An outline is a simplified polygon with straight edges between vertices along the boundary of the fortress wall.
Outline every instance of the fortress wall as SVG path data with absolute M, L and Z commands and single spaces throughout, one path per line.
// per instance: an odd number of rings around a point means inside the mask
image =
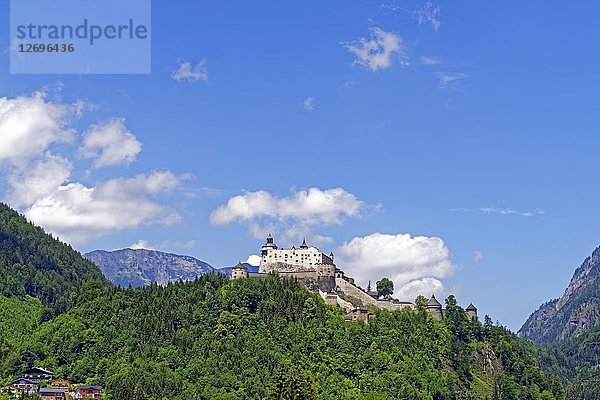
M 337 295 L 329 294 L 320 290 L 319 289 L 319 293 L 323 299 L 324 299 L 326 304 L 335 306 L 336 305 L 337 305 L 343 308 L 348 312 L 355 308 L 351 303 L 344 300 L 340 297 Z
M 380 308 L 384 309 L 393 310 L 401 309 L 407 307 L 413 309 L 413 307 L 411 304 L 403 303 L 394 303 L 390 301 L 378 300 L 376 305 Z
M 369 295 L 348 282 L 342 278 L 336 278 L 336 286 L 345 294 L 356 298 L 363 302 L 363 306 L 370 306 L 381 307 L 378 301 Z
M 316 271 L 298 271 L 290 272 L 282 271 L 278 271 L 278 272 L 280 276 L 291 277 L 301 279 L 316 279 L 317 275 Z

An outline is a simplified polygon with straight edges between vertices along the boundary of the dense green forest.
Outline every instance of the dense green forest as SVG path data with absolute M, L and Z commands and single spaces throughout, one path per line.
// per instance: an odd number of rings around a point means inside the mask
M 488 317 L 484 322 L 470 321 L 451 295 L 446 301 L 446 319 L 438 323 L 424 310 L 373 310 L 375 315 L 367 325 L 361 321 L 345 322 L 343 309 L 326 305 L 320 296 L 309 291 L 299 282 L 273 275 L 264 279 L 231 281 L 223 275 L 210 274 L 191 282 L 134 289 L 112 286 L 100 273 L 96 266 L 82 259 L 79 254 L 32 225 L 12 210 L 0 206 L 0 384 L 8 383 L 27 367 L 45 367 L 74 382 L 103 385 L 108 399 L 130 400 L 143 399 L 298 399 L 567 399 L 560 378 L 565 376 L 560 357 L 523 341 L 502 327 L 493 325 Z
M 41 229 L 28 222 L 25 218 L 4 204 L 0 203 L 0 295 L 8 296 L 12 295 L 21 297 L 28 295 L 39 299 L 47 308 L 43 314 L 46 319 L 65 311 L 69 308 L 71 294 L 86 281 L 94 279 L 108 286 L 108 281 L 94 264 L 84 259 L 68 245 L 56 240 Z
M 113 399 L 268 399 L 564 399 L 564 392 L 559 381 L 544 374 L 521 341 L 503 328 L 469 321 L 452 296 L 446 300 L 447 317 L 444 323 L 438 323 L 424 310 L 417 312 L 379 310 L 368 325 L 361 322 L 344 322 L 342 310 L 326 306 L 321 298 L 294 281 L 273 276 L 266 279 L 231 281 L 223 275 L 206 275 L 197 281 L 136 289 L 109 287 L 93 282 L 87 283 L 77 295 L 71 310 L 41 325 L 3 358 L 1 375 L 10 379 L 30 365 L 42 365 L 73 381 L 104 384 Z M 286 390 L 296 394 L 292 397 L 279 395 Z

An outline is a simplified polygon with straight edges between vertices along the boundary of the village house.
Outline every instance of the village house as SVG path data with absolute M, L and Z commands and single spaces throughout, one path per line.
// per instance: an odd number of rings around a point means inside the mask
M 42 400 L 67 400 L 71 399 L 70 393 L 66 389 L 52 388 L 41 388 L 38 393 L 41 399 Z
M 28 379 L 21 378 L 12 382 L 10 386 L 5 387 L 0 390 L 2 393 L 6 393 L 15 398 L 20 398 L 26 395 L 31 394 L 37 392 L 37 387 L 36 383 Z
M 68 391 L 71 391 L 71 384 L 68 380 L 64 379 L 56 379 L 51 382 L 50 386 L 53 388 L 64 389 Z
M 42 380 L 51 380 L 55 374 L 52 372 L 39 367 L 35 367 L 23 372 L 22 377 L 28 379 L 29 379 L 37 383 L 38 382 Z
M 99 399 L 101 396 L 102 387 L 100 386 L 80 386 L 75 389 L 75 399 L 85 399 L 83 398 Z

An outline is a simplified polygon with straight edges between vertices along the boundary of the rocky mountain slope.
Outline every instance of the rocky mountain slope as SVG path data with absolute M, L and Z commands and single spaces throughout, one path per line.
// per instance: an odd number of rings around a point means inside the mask
M 116 285 L 137 287 L 146 286 L 154 282 L 163 286 L 179 280 L 187 281 L 196 279 L 198 276 L 215 271 L 213 267 L 207 263 L 190 256 L 186 256 L 145 249 L 124 249 L 112 251 L 97 250 L 84 254 L 84 257 L 96 264 L 107 278 Z
M 532 314 L 518 332 L 519 336 L 540 345 L 553 345 L 578 337 L 593 329 L 600 321 L 600 246 L 583 263 L 575 272 L 568 287 L 561 298 L 552 300 L 544 304 Z

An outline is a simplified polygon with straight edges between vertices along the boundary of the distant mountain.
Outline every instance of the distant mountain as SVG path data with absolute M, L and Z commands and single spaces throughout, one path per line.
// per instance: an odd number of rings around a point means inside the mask
M 573 338 L 577 338 L 587 333 L 600 323 L 600 246 L 583 263 L 575 272 L 568 287 L 561 298 L 552 300 L 544 304 L 532 314 L 518 332 L 519 336 L 540 345 L 551 345 L 561 343 Z
M 27 295 L 38 298 L 43 304 L 58 313 L 67 310 L 70 305 L 72 292 L 80 288 L 87 281 L 93 280 L 97 281 L 102 285 L 109 285 L 108 281 L 103 277 L 101 271 L 92 263 L 86 260 L 69 245 L 61 242 L 26 220 L 26 218 L 6 205 L 0 202 L 0 294 L 7 297 L 16 296 L 23 299 Z
M 115 284 L 126 287 L 130 285 L 134 287 L 146 286 L 154 282 L 164 286 L 171 282 L 193 280 L 202 275 L 216 270 L 207 263 L 190 256 L 179 255 L 152 250 L 140 249 L 124 249 L 112 251 L 97 250 L 84 254 L 85 258 L 95 263 L 109 280 Z

